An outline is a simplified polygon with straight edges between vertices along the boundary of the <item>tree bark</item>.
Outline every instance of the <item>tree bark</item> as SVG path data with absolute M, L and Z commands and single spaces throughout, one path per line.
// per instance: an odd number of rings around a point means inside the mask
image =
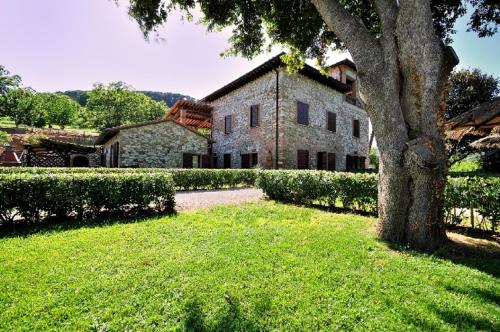
M 421 250 L 436 250 L 446 241 L 443 218 L 443 196 L 447 173 L 447 161 L 443 133 L 446 82 L 449 74 L 458 61 L 452 49 L 444 46 L 434 32 L 429 0 L 402 0 L 398 2 L 390 0 L 373 0 L 381 22 L 382 33 L 379 38 L 370 40 L 361 22 L 347 12 L 337 0 L 312 0 L 318 11 L 332 31 L 346 44 L 357 66 L 361 97 L 372 122 L 380 154 L 380 163 L 378 196 L 379 218 L 378 233 L 382 240 Z

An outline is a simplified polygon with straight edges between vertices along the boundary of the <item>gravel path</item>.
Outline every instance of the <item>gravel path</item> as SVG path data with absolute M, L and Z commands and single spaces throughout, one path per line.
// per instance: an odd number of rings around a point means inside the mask
M 249 202 L 254 202 L 263 199 L 263 193 L 261 189 L 247 188 L 242 188 L 240 189 L 228 189 L 216 190 L 194 191 L 180 191 L 175 194 L 176 208 L 177 211 L 181 211 L 192 210 L 202 208 L 208 208 L 213 206 L 229 204 L 239 204 Z

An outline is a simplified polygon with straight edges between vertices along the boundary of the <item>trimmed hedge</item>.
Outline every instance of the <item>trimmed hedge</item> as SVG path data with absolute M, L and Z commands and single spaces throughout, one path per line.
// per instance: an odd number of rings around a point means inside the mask
M 25 174 L 0 174 L 0 221 L 5 225 L 22 219 L 25 222 L 37 222 L 50 217 L 57 217 L 61 218 L 75 215 L 81 218 L 93 218 L 102 213 L 130 212 L 150 210 L 158 212 L 172 212 L 175 206 L 174 195 L 174 184 L 170 174 L 119 174 L 115 173 L 103 174 L 90 173 L 86 174 Z
M 448 179 L 448 183 L 445 190 L 445 204 L 446 218 L 447 222 L 454 224 L 458 224 L 462 222 L 463 218 L 457 217 L 455 208 L 464 209 L 468 209 L 472 208 L 477 209 L 480 215 L 486 217 L 491 223 L 491 230 L 496 231 L 500 218 L 500 177 L 463 177 L 461 178 L 452 178 Z
M 346 173 L 322 171 L 279 170 L 275 171 L 262 171 L 257 180 L 257 186 L 263 190 L 268 197 L 279 201 L 309 205 L 315 203 L 327 206 L 334 207 L 340 204 L 345 208 L 353 210 L 360 210 L 368 212 L 376 212 L 377 208 L 377 174 L 367 173 Z
M 149 168 L 39 168 L 35 167 L 31 168 L 26 168 L 22 167 L 16 168 L 13 167 L 9 168 L 0 168 L 0 174 L 95 174 L 99 175 L 108 174 L 171 174 L 177 190 L 189 190 L 212 189 L 229 188 L 241 186 L 254 186 L 258 175 L 259 171 L 255 169 L 171 169 Z
M 312 171 L 280 170 L 278 171 L 261 171 L 256 184 L 271 198 L 280 201 L 306 205 L 317 204 L 332 207 L 341 207 L 353 210 L 359 210 L 367 212 L 377 212 L 377 189 L 378 175 L 367 173 L 335 173 L 323 171 Z M 500 215 L 500 177 L 479 177 L 465 177 L 449 178 L 445 191 L 445 211 L 448 222 L 459 223 L 464 219 L 451 219 L 455 208 L 464 209 L 475 208 L 479 213 L 490 221 L 492 230 L 496 230 Z

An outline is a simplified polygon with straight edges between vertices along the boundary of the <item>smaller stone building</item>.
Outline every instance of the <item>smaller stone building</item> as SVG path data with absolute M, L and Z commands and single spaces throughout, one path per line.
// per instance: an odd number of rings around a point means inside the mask
M 101 163 L 101 153 L 100 149 L 93 146 L 89 146 L 78 144 L 47 138 L 42 138 L 35 144 L 24 144 L 24 149 L 22 155 L 22 166 L 31 167 L 99 167 Z
M 112 167 L 124 167 L 187 168 L 210 167 L 209 146 L 210 142 L 209 138 L 186 126 L 170 119 L 163 119 L 105 129 L 96 140 L 96 145 L 103 145 L 103 166 Z

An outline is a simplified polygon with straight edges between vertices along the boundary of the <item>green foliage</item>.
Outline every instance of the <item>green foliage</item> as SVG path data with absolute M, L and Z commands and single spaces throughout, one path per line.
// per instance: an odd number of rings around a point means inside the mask
M 88 218 L 94 218 L 104 211 L 113 213 L 122 212 L 140 211 L 150 209 L 163 212 L 173 212 L 174 203 L 174 186 L 170 174 L 157 174 L 137 173 L 123 174 L 115 173 L 101 174 L 88 172 L 76 174 L 35 174 L 31 173 L 5 174 L 0 174 L 0 221 L 5 224 L 22 221 L 27 222 L 40 221 L 54 216 L 60 218 L 72 215 Z M 15 219 L 19 217 L 24 219 Z
M 57 125 L 64 129 L 65 126 L 73 124 L 79 108 L 78 104 L 68 96 L 62 95 L 55 93 L 38 93 L 34 95 L 35 100 L 34 103 L 38 114 L 44 114 L 46 124 L 50 127 Z
M 374 212 L 377 210 L 377 175 L 368 173 L 347 173 L 319 171 L 280 170 L 278 171 L 262 171 L 259 175 L 256 185 L 260 188 L 271 198 L 280 201 L 309 205 L 315 203 L 326 205 L 334 208 L 340 202 L 342 207 L 354 210 L 358 210 Z
M 270 198 L 280 201 L 308 205 L 315 203 L 331 207 L 337 207 L 339 202 L 344 208 L 373 212 L 377 211 L 377 174 L 363 173 L 337 173 L 322 171 L 284 171 L 263 171 L 258 175 L 257 184 Z M 469 209 L 471 207 L 478 209 L 479 213 L 489 219 L 494 230 L 498 224 L 500 209 L 500 177 L 484 175 L 463 176 L 463 174 L 457 174 L 450 177 L 445 192 L 445 207 L 447 218 L 451 223 L 453 208 Z
M 469 111 L 483 103 L 491 100 L 500 93 L 500 82 L 499 78 L 487 74 L 476 68 L 477 69 L 463 69 L 452 72 L 449 79 L 450 88 L 449 90 L 445 115 L 446 119 L 450 119 L 465 112 Z
M 454 72 L 450 75 L 449 82 L 450 88 L 448 96 L 445 117 L 447 120 L 469 111 L 483 103 L 491 100 L 499 94 L 500 90 L 500 79 L 487 74 L 478 69 L 463 69 Z M 447 140 L 446 144 L 448 152 L 448 156 L 451 166 L 459 162 L 471 154 L 478 151 L 469 145 L 478 138 L 467 136 L 460 141 L 452 140 Z
M 146 36 L 164 23 L 173 9 L 182 9 L 190 18 L 195 7 L 202 12 L 202 22 L 206 24 L 209 31 L 218 31 L 225 27 L 232 27 L 232 35 L 229 40 L 231 47 L 226 54 L 240 54 L 246 57 L 254 57 L 272 44 L 280 44 L 298 51 L 307 58 L 316 58 L 321 61 L 331 48 L 343 48 L 344 46 L 334 33 L 327 27 L 311 1 L 281 0 L 258 0 L 254 1 L 242 0 L 223 1 L 217 0 L 208 1 L 192 0 L 156 0 L 152 1 L 130 0 L 129 14 L 135 19 Z M 433 22 L 436 33 L 446 43 L 451 43 L 451 37 L 454 32 L 453 27 L 457 19 L 465 14 L 467 5 L 473 11 L 468 27 L 480 36 L 488 36 L 496 33 L 499 17 L 498 8 L 493 0 L 432 0 L 431 5 Z M 370 33 L 378 38 L 381 28 L 379 18 L 371 0 L 351 1 L 339 0 L 346 10 L 362 22 Z
M 18 168 L 6 167 L 0 167 L 0 174 L 37 174 L 41 175 L 58 174 L 104 174 L 167 174 L 172 176 L 176 189 L 183 190 L 217 189 L 230 187 L 251 186 L 255 184 L 259 171 L 252 169 L 171 169 L 149 168 L 59 168 L 25 167 Z
M 473 155 L 469 157 L 471 158 L 467 158 L 458 162 L 454 163 L 449 169 L 450 172 L 476 172 L 480 170 L 481 168 L 481 162 L 479 158 L 477 158 Z
M 462 177 L 450 178 L 446 187 L 445 194 L 445 202 L 446 220 L 451 223 L 460 223 L 464 220 L 455 218 L 453 208 L 464 209 L 468 209 L 472 207 L 478 210 L 481 215 L 487 218 L 491 223 L 492 230 L 496 230 L 500 217 L 500 177 L 486 177 L 473 176 L 469 177 Z
M 115 82 L 106 86 L 100 83 L 95 85 L 93 90 L 89 92 L 86 107 L 91 128 L 92 127 L 100 129 L 162 118 L 168 110 L 167 106 L 162 102 L 155 101 L 141 93 L 134 91 L 123 82 Z
M 498 303 L 500 259 L 490 256 L 461 256 L 460 263 L 430 255 L 394 250 L 375 237 L 375 218 L 336 214 L 269 202 L 186 212 L 164 217 L 130 221 L 115 219 L 108 222 L 41 226 L 37 232 L 23 230 L 0 237 L 0 331 L 39 330 L 112 331 L 387 331 L 498 331 L 500 315 Z
M 0 65 L 0 95 L 2 95 L 10 91 L 11 90 L 19 88 L 21 84 L 21 77 L 17 75 L 11 75 L 10 73 L 4 66 Z
M 371 148 L 369 156 L 369 161 L 370 165 L 374 165 L 377 170 L 379 167 L 379 156 L 376 148 Z
M 5 145 L 11 142 L 11 137 L 7 132 L 3 131 L 0 130 L 0 146 Z
M 172 107 L 177 100 L 187 100 L 196 101 L 193 97 L 177 93 L 166 92 L 148 91 L 137 91 L 149 97 L 154 100 L 159 102 L 163 101 L 168 107 Z M 80 104 L 82 107 L 86 105 L 88 98 L 88 91 L 78 90 L 68 90 L 70 91 L 58 92 L 57 93 L 69 96 L 71 98 Z
M 8 116 L 14 120 L 16 127 L 22 124 L 39 128 L 44 127 L 46 123 L 46 118 L 44 110 L 36 107 L 36 102 L 35 93 L 28 89 L 16 89 L 9 91 L 3 95 L 0 96 L 0 116 Z

